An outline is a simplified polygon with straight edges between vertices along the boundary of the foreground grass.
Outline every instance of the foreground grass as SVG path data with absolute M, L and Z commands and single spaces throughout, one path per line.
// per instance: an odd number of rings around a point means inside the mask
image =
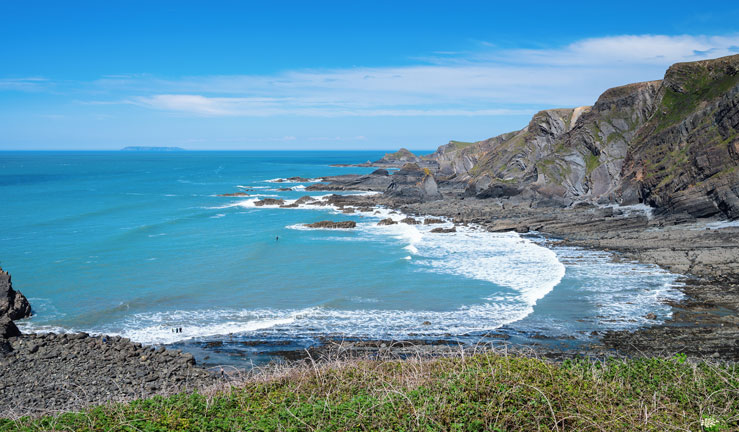
M 336 361 L 321 365 L 294 367 L 247 376 L 237 385 L 200 394 L 184 394 L 92 408 L 87 411 L 33 419 L 0 420 L 0 430 L 92 430 L 96 431 L 235 430 L 425 430 L 482 431 L 526 430 L 660 431 L 671 430 L 739 430 L 739 371 L 735 366 L 686 362 L 684 357 L 602 361 L 569 361 L 559 365 L 532 358 L 486 354 L 432 360 L 416 359 L 401 361 Z

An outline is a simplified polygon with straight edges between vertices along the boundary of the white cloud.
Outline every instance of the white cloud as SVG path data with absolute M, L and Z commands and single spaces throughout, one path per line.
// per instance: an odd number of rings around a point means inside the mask
M 0 78 L 0 91 L 5 91 L 9 90 L 14 91 L 19 91 L 34 92 L 43 90 L 50 81 L 46 79 L 37 77 L 28 77 L 24 78 Z
M 543 108 L 592 104 L 601 92 L 613 86 L 661 78 L 666 68 L 675 62 L 696 60 L 734 54 L 739 50 L 739 35 L 711 36 L 620 35 L 609 37 L 584 39 L 559 48 L 502 50 L 492 43 L 482 44 L 483 51 L 467 53 L 445 53 L 413 66 L 395 67 L 359 67 L 325 70 L 296 70 L 270 75 L 203 76 L 166 80 L 146 75 L 108 76 L 92 84 L 94 91 L 109 94 L 126 94 L 125 103 L 185 115 L 208 116 L 308 116 L 312 117 L 375 116 L 491 116 L 529 114 Z

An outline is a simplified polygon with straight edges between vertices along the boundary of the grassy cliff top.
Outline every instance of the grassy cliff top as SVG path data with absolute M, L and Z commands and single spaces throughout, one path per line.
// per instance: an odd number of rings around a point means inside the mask
M 0 430 L 109 430 L 142 431 L 186 430 L 438 430 L 471 431 L 537 430 L 552 431 L 577 430 L 595 431 L 736 430 L 739 425 L 739 371 L 732 365 L 689 363 L 683 356 L 595 362 L 582 360 L 553 364 L 539 359 L 486 353 L 452 358 L 375 361 L 349 360 L 293 367 L 250 375 L 225 384 L 222 389 L 200 394 L 182 394 L 92 408 L 86 411 L 36 419 L 0 420 Z

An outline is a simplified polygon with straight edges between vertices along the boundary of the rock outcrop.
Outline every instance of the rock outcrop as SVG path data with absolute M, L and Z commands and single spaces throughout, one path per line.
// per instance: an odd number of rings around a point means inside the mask
M 387 166 L 392 167 L 402 165 L 408 163 L 423 163 L 423 159 L 404 148 L 400 148 L 397 152 L 391 153 L 386 153 L 384 157 L 372 163 L 373 166 Z
M 29 317 L 31 314 L 31 307 L 25 296 L 12 288 L 12 283 L 10 274 L 4 271 L 0 267 L 0 317 L 6 316 L 11 320 L 16 320 Z
M 657 209 L 657 214 L 687 214 L 694 217 L 715 216 L 736 219 L 739 215 L 739 54 L 719 59 L 672 65 L 662 80 L 625 85 L 605 91 L 592 107 L 550 109 L 537 113 L 525 128 L 474 143 L 451 141 L 429 156 L 418 157 L 395 173 L 386 193 L 401 200 L 422 201 L 437 199 L 441 195 L 499 199 L 512 206 L 537 207 L 566 207 L 582 203 L 607 204 L 629 204 L 644 203 Z M 400 152 L 406 158 L 385 156 L 383 163 L 397 165 L 411 158 L 405 152 Z
M 350 229 L 356 227 L 356 222 L 352 221 L 325 221 L 321 221 L 309 224 L 304 225 L 309 228 L 336 229 Z
M 416 163 L 408 163 L 392 175 L 392 181 L 385 192 L 387 194 L 401 200 L 406 200 L 410 202 L 435 200 L 443 198 L 438 189 L 435 179 L 429 168 L 420 168 Z
M 267 205 L 272 206 L 281 206 L 285 204 L 285 201 L 282 199 L 268 198 L 264 198 L 264 199 L 253 202 L 255 206 L 263 206 Z

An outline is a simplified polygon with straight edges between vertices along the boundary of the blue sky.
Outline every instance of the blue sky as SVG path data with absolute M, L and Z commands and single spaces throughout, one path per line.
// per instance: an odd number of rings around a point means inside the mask
M 432 149 L 450 140 L 478 140 L 523 127 L 539 109 L 590 105 L 607 87 L 660 78 L 670 64 L 739 53 L 739 8 L 736 2 L 496 2 L 378 1 L 294 2 L 140 1 L 41 2 L 31 1 L 0 1 L 0 149 L 117 149 L 127 145 L 179 146 L 191 149 L 392 149 L 403 146 L 412 149 Z

